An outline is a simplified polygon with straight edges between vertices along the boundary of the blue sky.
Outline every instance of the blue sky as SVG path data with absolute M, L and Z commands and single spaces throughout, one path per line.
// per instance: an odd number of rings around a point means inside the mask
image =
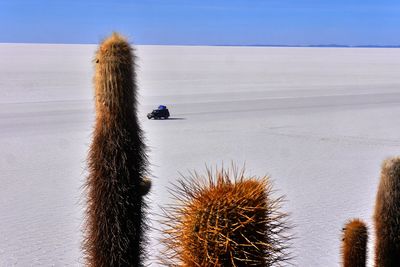
M 400 45 L 400 0 L 394 0 L 247 0 L 204 0 L 200 1 L 186 0 L 113 0 L 0 0 L 0 42 L 67 43 L 97 43 L 112 31 L 118 31 L 126 35 L 137 44 L 156 44 L 219 45 L 223 44 L 236 45 L 269 44 L 296 45 L 336 44 L 357 45 Z

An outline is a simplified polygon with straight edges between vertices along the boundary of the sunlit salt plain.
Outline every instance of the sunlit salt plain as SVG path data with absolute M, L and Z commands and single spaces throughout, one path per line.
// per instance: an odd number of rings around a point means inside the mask
M 172 202 L 167 189 L 179 176 L 178 172 L 185 174 L 189 170 L 205 171 L 205 166 L 228 165 L 233 161 L 240 165 L 245 163 L 248 175 L 271 175 L 277 195 L 286 195 L 284 210 L 290 213 L 294 237 L 292 248 L 294 266 L 339 266 L 341 229 L 348 218 L 359 217 L 368 222 L 370 229 L 370 255 L 373 251 L 372 215 L 381 162 L 387 157 L 400 154 L 400 49 L 216 47 L 185 47 L 139 46 L 136 50 L 137 55 L 140 111 L 140 121 L 146 135 L 153 179 L 149 214 L 160 214 L 159 207 Z M 0 44 L 0 266 L 82 266 L 84 262 L 80 248 L 82 237 L 84 198 L 82 187 L 87 173 L 85 161 L 93 127 L 94 115 L 92 96 L 92 62 L 95 45 L 44 45 Z M 163 121 L 149 121 L 144 115 L 159 104 L 167 104 L 174 119 Z M 149 231 L 149 262 L 154 267 L 159 248 L 156 230 Z M 158 228 L 158 222 L 151 220 L 152 227 Z

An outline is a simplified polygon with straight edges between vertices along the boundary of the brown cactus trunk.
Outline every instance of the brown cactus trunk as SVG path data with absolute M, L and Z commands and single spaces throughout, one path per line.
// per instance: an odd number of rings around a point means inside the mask
M 368 231 L 365 223 L 358 219 L 353 219 L 346 224 L 343 230 L 342 249 L 343 267 L 366 267 L 367 251 Z
M 84 250 L 88 266 L 102 267 L 119 266 L 143 266 L 144 241 L 143 232 L 146 228 L 144 217 L 145 206 L 142 194 L 141 184 L 145 183 L 144 177 L 148 163 L 145 151 L 145 145 L 142 140 L 142 133 L 136 115 L 136 90 L 134 66 L 134 58 L 130 44 L 121 36 L 115 33 L 110 37 L 101 43 L 96 54 L 95 75 L 94 79 L 95 89 L 96 119 L 92 142 L 88 156 L 89 176 L 86 183 L 87 199 L 87 222 L 86 238 L 84 242 Z
M 375 246 L 375 267 L 395 267 L 400 266 L 400 157 L 385 160 L 382 165 L 381 178 L 376 198 L 375 210 L 374 217 L 376 237 Z

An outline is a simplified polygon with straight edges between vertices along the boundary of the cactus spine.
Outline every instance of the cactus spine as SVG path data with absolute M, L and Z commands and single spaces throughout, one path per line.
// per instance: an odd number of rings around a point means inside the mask
M 364 222 L 358 219 L 353 219 L 346 223 L 345 227 L 343 229 L 342 247 L 342 251 L 343 267 L 366 267 L 367 252 L 368 230 Z
M 289 260 L 288 249 L 290 237 L 287 233 L 287 214 L 279 211 L 282 198 L 272 199 L 271 194 L 271 184 L 268 176 L 257 179 L 255 177 L 245 178 L 244 171 L 238 172 L 234 167 L 233 171 L 221 169 L 213 173 L 208 171 L 208 178 L 193 174 L 180 180 L 180 185 L 175 188 L 174 192 L 179 204 L 171 206 L 165 210 L 166 216 L 163 242 L 166 248 L 161 262 L 166 265 L 173 266 L 269 266 Z
M 117 33 L 113 33 L 110 37 L 103 41 L 96 52 L 94 81 L 95 93 L 96 118 L 92 144 L 89 151 L 88 160 L 89 174 L 86 184 L 87 199 L 86 234 L 83 246 L 85 254 L 87 265 L 96 267 L 125 266 L 143 266 L 144 240 L 143 233 L 146 228 L 144 216 L 145 205 L 142 194 L 147 193 L 151 182 L 145 178 L 148 163 L 146 153 L 146 148 L 143 142 L 142 132 L 136 114 L 136 94 L 137 88 L 135 82 L 134 57 L 132 49 L 129 43 Z
M 375 246 L 375 266 L 379 267 L 400 266 L 400 157 L 386 159 L 382 164 L 381 177 L 376 199 L 374 217 L 376 237 Z

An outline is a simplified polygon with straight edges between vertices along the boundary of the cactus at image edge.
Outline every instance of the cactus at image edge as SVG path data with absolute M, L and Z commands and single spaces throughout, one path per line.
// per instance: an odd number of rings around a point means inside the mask
M 375 266 L 380 267 L 391 267 L 400 266 L 400 157 L 394 157 L 385 160 L 382 165 L 380 181 L 376 198 L 374 216 L 374 222 L 376 238 L 375 239 Z

